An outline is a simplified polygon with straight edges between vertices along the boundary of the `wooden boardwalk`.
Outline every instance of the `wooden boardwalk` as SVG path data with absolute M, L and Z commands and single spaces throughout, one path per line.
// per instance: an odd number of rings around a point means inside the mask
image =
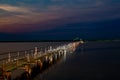
M 5 54 L 1 54 L 0 57 L 0 80 L 6 80 L 4 79 L 9 80 L 30 80 L 38 74 L 45 70 L 46 69 L 50 66 L 57 62 L 57 61 L 63 57 L 68 53 L 72 51 L 73 53 L 77 47 L 78 45 L 79 47 L 80 42 L 73 42 L 71 43 L 60 46 L 56 47 L 57 48 L 52 48 L 52 46 L 50 46 L 48 50 L 41 51 L 40 49 L 36 47 L 33 49 L 22 51 L 13 52 L 9 52 Z

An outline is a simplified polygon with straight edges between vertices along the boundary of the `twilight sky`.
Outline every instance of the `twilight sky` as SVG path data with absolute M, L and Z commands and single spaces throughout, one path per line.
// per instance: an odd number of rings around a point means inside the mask
M 33 40 L 72 40 L 77 37 L 85 39 L 120 39 L 120 0 L 0 0 L 0 41 L 19 41 L 28 40 L 26 41 Z

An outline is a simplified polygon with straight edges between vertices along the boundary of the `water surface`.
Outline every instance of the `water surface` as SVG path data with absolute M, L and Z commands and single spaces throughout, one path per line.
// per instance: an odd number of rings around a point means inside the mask
M 68 55 L 66 61 L 62 61 L 61 63 L 57 64 L 57 66 L 51 69 L 43 76 L 42 77 L 43 80 L 111 80 L 109 79 L 116 80 L 120 80 L 120 48 L 120 42 L 87 42 L 84 44 L 79 46 L 75 53 Z M 40 80 L 42 74 L 37 76 L 37 80 Z

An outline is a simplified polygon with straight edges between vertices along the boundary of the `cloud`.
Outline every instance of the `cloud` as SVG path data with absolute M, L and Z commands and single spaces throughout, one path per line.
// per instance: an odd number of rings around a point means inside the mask
M 0 9 L 5 10 L 3 11 L 14 12 L 18 12 L 27 13 L 31 12 L 30 9 L 23 7 L 12 6 L 10 5 L 4 4 L 0 4 Z
M 66 5 L 55 5 L 57 4 L 52 5 L 48 5 L 48 6 L 44 8 L 39 6 L 37 6 L 31 7 L 34 5 L 28 6 L 22 6 L 24 7 L 18 6 L 12 6 L 7 4 L 1 5 L 0 4 L 0 9 L 4 10 L 5 11 L 9 12 L 14 15 L 8 16 L 0 17 L 0 32 L 22 32 L 41 30 L 46 30 L 55 28 L 59 26 L 65 25 L 70 23 L 83 22 L 90 22 L 106 20 L 120 18 L 120 15 L 119 6 L 114 6 L 106 5 L 101 2 L 96 2 L 96 4 L 92 5 L 92 3 L 90 7 L 89 8 L 87 4 L 86 7 L 81 5 L 76 5 L 72 6 Z

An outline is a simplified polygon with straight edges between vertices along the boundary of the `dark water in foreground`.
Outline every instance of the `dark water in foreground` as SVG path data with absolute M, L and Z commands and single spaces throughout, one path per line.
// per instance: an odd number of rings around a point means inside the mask
M 58 64 L 50 70 L 43 76 L 42 75 L 42 79 L 41 79 L 41 75 L 38 75 L 36 79 L 36 80 L 120 80 L 120 42 L 88 42 L 84 44 L 79 46 L 75 53 L 68 55 L 66 61 L 62 61 L 62 62 Z

